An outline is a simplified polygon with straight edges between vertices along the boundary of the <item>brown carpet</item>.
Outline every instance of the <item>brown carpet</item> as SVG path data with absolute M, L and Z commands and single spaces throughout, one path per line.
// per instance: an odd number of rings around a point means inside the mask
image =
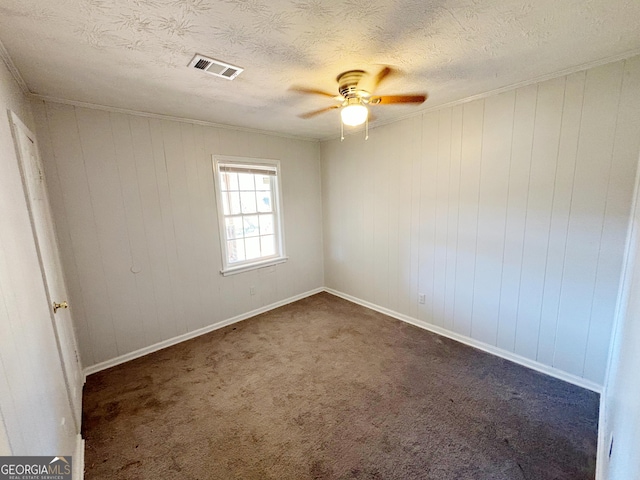
M 557 480 L 594 478 L 598 395 L 425 331 L 327 294 L 323 293 L 88 377 L 85 388 L 83 429 L 86 442 L 86 479 L 174 479 L 179 480 L 204 479 L 432 479 L 436 480 L 495 479 Z

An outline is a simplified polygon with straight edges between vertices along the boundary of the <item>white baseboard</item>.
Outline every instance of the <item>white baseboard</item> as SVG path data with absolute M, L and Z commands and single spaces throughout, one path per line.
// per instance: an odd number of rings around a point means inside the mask
M 598 393 L 602 393 L 602 386 L 596 383 L 510 352 L 443 328 L 400 313 L 330 288 L 321 287 L 260 308 L 213 324 L 202 328 L 117 357 L 86 368 L 84 372 L 85 377 L 98 372 L 182 342 L 224 327 L 299 300 L 323 291 L 413 325 L 473 347 L 540 372 Z
M 325 287 L 324 291 L 349 301 L 371 309 L 405 322 L 478 349 L 521 365 L 600 394 L 602 393 L 602 386 L 594 382 L 568 373 L 558 369 L 521 356 L 516 354 L 471 338 L 394 311 L 352 296 L 330 288 Z
M 596 383 L 529 359 L 499 348 L 406 315 L 327 287 L 320 287 L 269 305 L 236 316 L 179 336 L 164 341 L 89 367 L 84 370 L 85 379 L 89 375 L 146 355 L 207 333 L 244 320 L 324 291 L 328 293 L 418 327 L 532 369 L 542 373 L 601 394 L 604 387 Z M 84 456 L 85 442 L 79 434 L 74 459 L 74 480 L 84 480 Z M 602 468 L 604 451 L 609 447 L 605 445 L 604 433 L 605 429 L 600 424 L 598 443 L 598 463 L 601 467 L 596 474 L 596 480 L 604 480 Z M 600 421 L 604 416 L 604 400 L 601 396 L 601 404 Z
M 84 465 L 85 441 L 79 433 L 76 438 L 77 438 L 75 452 L 73 458 L 73 480 L 84 480 Z
M 325 289 L 321 287 L 306 292 L 274 303 L 236 316 L 213 324 L 166 340 L 152 345 L 85 368 L 83 374 L 87 376 L 149 354 L 182 342 L 238 322 L 285 305 L 324 291 Z

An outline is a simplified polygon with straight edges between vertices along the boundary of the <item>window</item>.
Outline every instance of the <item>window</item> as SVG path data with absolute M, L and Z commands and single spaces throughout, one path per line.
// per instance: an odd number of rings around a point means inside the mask
M 223 260 L 222 274 L 227 275 L 287 261 L 284 252 L 284 244 L 280 195 L 279 161 L 220 156 L 214 156 L 214 169 L 218 206 L 218 214 Z

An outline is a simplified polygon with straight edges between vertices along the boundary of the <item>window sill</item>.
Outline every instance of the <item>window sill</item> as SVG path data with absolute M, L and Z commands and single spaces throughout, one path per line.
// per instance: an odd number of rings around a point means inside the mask
M 287 255 L 282 257 L 278 257 L 249 264 L 239 265 L 241 266 L 230 267 L 221 270 L 220 273 L 224 276 L 228 276 L 248 271 L 262 268 L 286 262 L 288 259 Z

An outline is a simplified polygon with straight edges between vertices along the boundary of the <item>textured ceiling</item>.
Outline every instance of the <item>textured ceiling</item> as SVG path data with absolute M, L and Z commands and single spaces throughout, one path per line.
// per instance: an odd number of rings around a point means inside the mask
M 356 68 L 375 71 L 384 63 L 400 70 L 383 84 L 378 93 L 428 92 L 430 99 L 421 106 L 373 106 L 380 124 L 419 109 L 432 107 L 640 48 L 640 1 L 636 0 L 288 0 L 11 0 L 0 0 L 0 38 L 33 94 L 317 138 L 339 134 L 339 113 L 335 110 L 309 120 L 298 119 L 297 114 L 332 104 L 332 98 L 304 96 L 287 90 L 294 83 L 336 92 L 335 76 L 343 71 Z M 196 52 L 246 68 L 236 80 L 228 81 L 185 67 Z

